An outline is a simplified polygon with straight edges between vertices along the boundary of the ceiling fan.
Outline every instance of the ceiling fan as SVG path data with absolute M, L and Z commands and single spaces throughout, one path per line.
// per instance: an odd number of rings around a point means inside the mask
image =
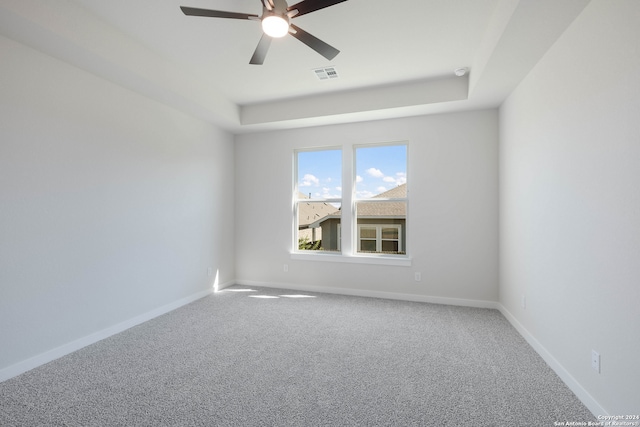
M 262 16 L 251 14 L 222 11 L 196 8 L 181 6 L 184 15 L 261 21 L 262 27 L 264 32 L 251 59 L 250 64 L 259 65 L 263 64 L 270 45 L 273 38 L 283 37 L 288 33 L 317 52 L 328 60 L 332 60 L 340 51 L 291 23 L 292 19 L 348 0 L 304 0 L 292 6 L 288 6 L 286 0 L 261 0 L 263 11 Z

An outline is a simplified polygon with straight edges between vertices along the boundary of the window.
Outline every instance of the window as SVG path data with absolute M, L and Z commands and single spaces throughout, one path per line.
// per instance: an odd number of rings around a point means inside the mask
M 355 202 L 356 224 L 358 232 L 356 251 L 365 254 L 406 255 L 407 184 L 407 144 L 390 145 L 360 146 L 355 148 L 355 168 L 356 172 L 355 187 Z
M 341 249 L 339 227 L 341 221 L 342 167 L 342 149 L 327 149 L 326 150 L 300 151 L 296 153 L 296 181 L 295 190 L 296 234 L 298 251 L 321 251 L 339 253 Z
M 359 225 L 358 230 L 358 252 L 365 253 L 373 253 L 396 254 L 401 253 L 402 244 L 401 235 L 402 224 L 393 224 L 387 225 L 377 224 L 375 225 Z
M 295 152 L 294 219 L 295 253 L 329 253 L 350 255 L 373 256 L 406 256 L 408 195 L 407 190 L 407 143 L 380 145 L 362 145 L 342 149 L 300 150 Z M 346 196 L 343 201 L 342 175 L 353 177 L 344 187 Z

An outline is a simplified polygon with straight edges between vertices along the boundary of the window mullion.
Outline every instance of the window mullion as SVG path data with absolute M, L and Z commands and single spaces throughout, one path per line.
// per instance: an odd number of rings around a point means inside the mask
M 342 195 L 343 207 L 342 211 L 341 224 L 342 231 L 341 236 L 341 243 L 342 253 L 351 255 L 357 251 L 358 239 L 358 232 L 355 228 L 356 221 L 355 214 L 354 194 L 355 188 L 355 160 L 352 147 L 348 145 L 344 145 L 342 153 L 342 180 L 343 188 Z

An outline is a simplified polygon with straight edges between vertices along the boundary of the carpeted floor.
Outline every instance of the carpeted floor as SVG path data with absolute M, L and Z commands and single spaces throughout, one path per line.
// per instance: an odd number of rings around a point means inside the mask
M 246 287 L 236 286 L 210 296 L 0 384 L 0 426 L 400 426 L 553 426 L 555 421 L 597 421 L 498 311 L 368 298 L 257 288 L 248 293 Z

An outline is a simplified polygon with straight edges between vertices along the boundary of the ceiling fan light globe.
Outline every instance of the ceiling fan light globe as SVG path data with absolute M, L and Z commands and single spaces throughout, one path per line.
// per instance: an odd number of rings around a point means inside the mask
M 289 23 L 284 18 L 274 15 L 265 17 L 262 21 L 262 26 L 264 33 L 271 37 L 278 38 L 285 36 L 288 32 L 289 28 Z

